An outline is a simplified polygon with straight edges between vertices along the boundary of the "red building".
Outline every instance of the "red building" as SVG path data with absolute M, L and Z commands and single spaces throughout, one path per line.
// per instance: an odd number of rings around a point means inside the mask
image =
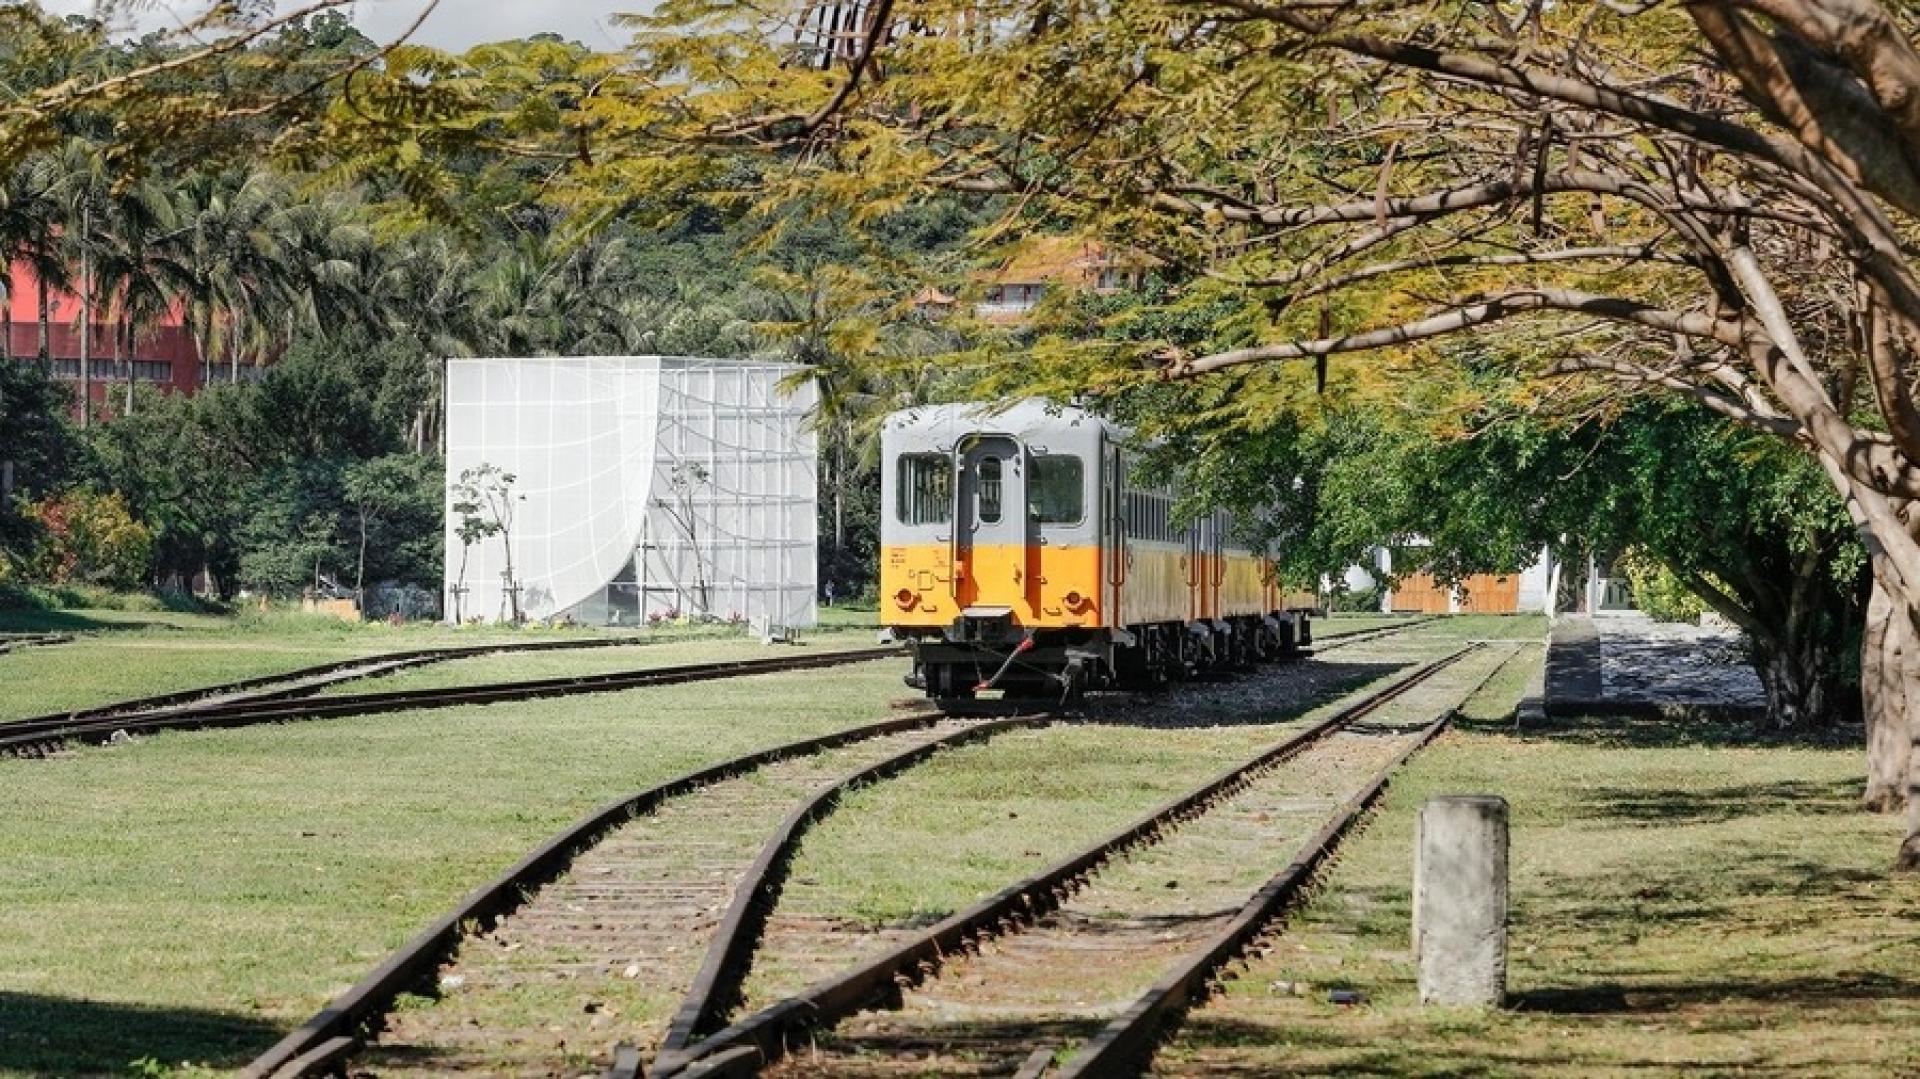
M 181 312 L 175 311 L 135 340 L 131 356 L 113 359 L 118 328 L 110 311 L 96 310 L 92 321 L 90 348 L 91 396 L 98 411 L 114 412 L 124 400 L 128 378 L 169 392 L 194 393 L 202 383 L 200 356 Z M 40 354 L 40 279 L 29 264 L 17 261 L 11 266 L 12 293 L 0 291 L 12 320 L 8 353 L 18 362 L 34 362 Z M 55 288 L 48 293 L 49 321 L 47 337 L 54 378 L 73 387 L 77 402 L 81 372 L 80 302 L 78 295 Z

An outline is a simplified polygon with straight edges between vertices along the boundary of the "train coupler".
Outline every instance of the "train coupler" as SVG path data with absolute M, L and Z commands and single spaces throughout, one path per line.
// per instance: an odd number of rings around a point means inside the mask
M 1007 655 L 1001 665 L 990 678 L 976 684 L 974 688 L 976 693 L 993 689 L 1012 667 L 1020 655 L 1034 648 L 1034 639 L 1030 631 Z

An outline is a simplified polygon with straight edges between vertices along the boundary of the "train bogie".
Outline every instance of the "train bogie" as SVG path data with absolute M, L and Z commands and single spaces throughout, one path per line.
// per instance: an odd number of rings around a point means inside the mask
M 1094 685 L 1156 685 L 1206 669 L 1243 665 L 1290 651 L 1308 640 L 1305 613 L 1287 609 L 1268 559 L 1231 542 L 1224 512 L 1186 525 L 1175 524 L 1171 491 L 1129 483 L 1122 432 L 1091 413 L 1028 401 L 997 412 L 972 406 L 935 406 L 891 415 L 883 431 L 882 625 L 914 650 L 913 683 L 937 699 L 963 699 L 991 689 L 1013 696 L 1063 696 Z

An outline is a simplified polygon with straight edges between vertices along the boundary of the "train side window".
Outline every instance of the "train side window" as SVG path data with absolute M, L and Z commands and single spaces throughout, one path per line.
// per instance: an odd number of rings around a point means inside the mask
M 901 523 L 910 525 L 947 523 L 950 519 L 952 500 L 952 466 L 947 456 L 936 454 L 904 454 L 899 458 L 898 475 L 897 515 Z
M 1029 481 L 1029 507 L 1032 518 L 1040 524 L 1074 525 L 1084 519 L 1084 469 L 1082 460 L 1074 456 L 1044 456 L 1034 458 Z
M 980 522 L 990 524 L 999 522 L 1002 515 L 1002 459 L 990 456 L 981 458 L 978 464 L 978 514 Z

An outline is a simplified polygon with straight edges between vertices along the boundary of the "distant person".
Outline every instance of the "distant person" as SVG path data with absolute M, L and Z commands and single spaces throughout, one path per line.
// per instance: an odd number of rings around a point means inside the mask
M 830 579 L 825 583 L 824 592 L 826 606 L 831 607 L 834 605 L 835 595 L 834 581 Z

